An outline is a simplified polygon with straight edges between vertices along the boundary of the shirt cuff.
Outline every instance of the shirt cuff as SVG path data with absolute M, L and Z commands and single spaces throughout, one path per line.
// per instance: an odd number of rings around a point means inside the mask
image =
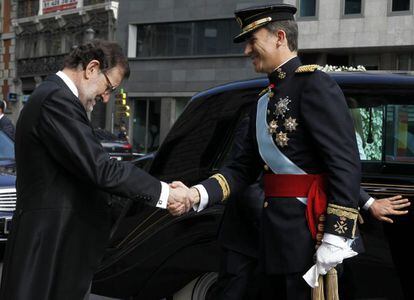
M 156 207 L 160 208 L 165 209 L 167 208 L 169 193 L 169 186 L 167 183 L 163 182 L 161 182 L 161 193 L 159 201 L 157 203 Z
M 368 210 L 372 204 L 375 200 L 373 197 L 370 197 L 365 204 L 364 203 L 363 209 Z
M 208 204 L 208 198 L 209 200 L 208 194 L 204 186 L 200 184 L 194 186 L 193 187 L 197 189 L 200 195 L 200 199 L 199 203 L 195 204 L 194 203 L 193 209 L 198 212 L 199 212 L 206 208 Z
M 331 245 L 338 247 L 342 249 L 346 249 L 346 248 L 350 247 L 350 243 L 354 240 L 353 239 L 349 239 L 344 237 L 335 235 L 333 234 L 325 233 L 323 237 L 322 241 Z

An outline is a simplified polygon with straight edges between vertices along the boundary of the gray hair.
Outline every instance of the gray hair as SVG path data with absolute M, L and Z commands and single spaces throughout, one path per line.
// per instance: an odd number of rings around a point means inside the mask
M 271 22 L 264 27 L 271 33 L 276 34 L 278 30 L 283 30 L 286 34 L 287 41 L 289 49 L 292 51 L 297 51 L 298 49 L 298 26 L 295 20 L 285 20 L 281 21 L 277 21 Z

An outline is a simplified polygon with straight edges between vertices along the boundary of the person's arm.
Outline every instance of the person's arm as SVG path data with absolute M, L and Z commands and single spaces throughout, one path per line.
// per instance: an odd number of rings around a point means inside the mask
M 301 116 L 309 133 L 322 160 L 327 180 L 327 198 L 328 202 L 326 215 L 325 232 L 337 236 L 351 239 L 355 237 L 357 222 L 361 172 L 360 162 L 352 120 L 342 91 L 329 75 L 319 71 L 302 76 L 309 76 L 301 96 Z
M 407 198 L 403 198 L 402 195 L 398 195 L 386 198 L 376 199 L 370 196 L 364 189 L 360 188 L 360 192 L 359 205 L 362 209 L 367 210 L 370 212 L 372 216 L 379 220 L 384 222 L 393 223 L 393 220 L 388 216 L 395 216 L 407 214 L 409 210 L 402 210 L 410 206 L 410 202 Z
M 41 116 L 33 136 L 41 143 L 47 146 L 47 151 L 54 160 L 64 168 L 68 175 L 93 186 L 114 194 L 143 201 L 153 206 L 165 207 L 170 193 L 168 185 L 162 183 L 157 179 L 146 173 L 129 162 L 121 162 L 110 159 L 108 154 L 103 148 L 94 133 L 83 107 L 77 98 L 68 94 L 65 90 L 59 89 L 49 94 L 43 101 Z
M 370 207 L 372 203 L 375 199 L 370 196 L 362 187 L 360 187 L 360 191 L 358 204 L 360 208 L 362 208 L 366 210 Z
M 316 148 L 322 159 L 326 168 L 327 182 L 328 189 L 327 194 L 327 203 L 326 218 L 322 242 L 316 253 L 316 263 L 303 277 L 311 287 L 315 287 L 319 274 L 325 274 L 343 260 L 358 254 L 351 249 L 350 245 L 356 233 L 360 179 L 360 160 L 356 143 L 353 124 L 343 93 L 334 81 L 327 74 L 317 71 L 311 74 L 302 93 L 301 102 L 301 115 L 314 143 Z
M 258 154 L 256 138 L 255 137 L 255 109 L 253 109 L 249 115 L 243 119 L 236 130 L 233 147 L 229 156 L 230 158 L 218 172 L 209 178 L 190 188 L 187 195 L 187 201 L 192 203 L 194 210 L 200 211 L 218 202 L 224 202 L 233 194 L 238 192 L 245 186 L 255 181 L 262 169 L 262 161 Z M 169 211 L 174 215 L 180 215 L 185 212 L 182 206 L 178 205 L 168 206 Z M 172 184 L 175 186 L 178 184 Z
M 403 198 L 402 195 L 396 195 L 396 196 L 379 199 L 375 199 L 370 206 L 369 210 L 372 216 L 379 220 L 384 222 L 393 223 L 393 221 L 389 216 L 397 216 L 407 214 L 409 210 L 403 210 L 411 205 L 410 201 L 406 198 Z

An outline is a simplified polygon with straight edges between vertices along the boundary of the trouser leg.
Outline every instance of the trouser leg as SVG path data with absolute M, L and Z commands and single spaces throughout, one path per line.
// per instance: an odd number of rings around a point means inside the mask
M 227 300 L 237 300 L 248 299 L 247 296 L 257 264 L 257 259 L 231 250 L 225 249 L 221 257 L 220 270 L 214 294 L 214 299 Z
M 90 296 L 91 288 L 91 284 L 90 284 L 88 289 L 83 299 L 84 300 L 89 300 Z
M 311 289 L 303 279 L 301 273 L 293 273 L 295 274 L 277 275 L 268 275 L 264 276 L 262 291 L 262 298 L 260 299 L 266 300 L 270 299 L 287 300 L 311 300 Z

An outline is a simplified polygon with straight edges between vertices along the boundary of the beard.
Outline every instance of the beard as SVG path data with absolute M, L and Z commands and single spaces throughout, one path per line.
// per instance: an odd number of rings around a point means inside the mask
M 99 95 L 92 98 L 87 99 L 84 105 L 84 107 L 87 113 L 89 113 L 93 111 L 95 105 L 99 102 L 103 102 L 103 98 Z

